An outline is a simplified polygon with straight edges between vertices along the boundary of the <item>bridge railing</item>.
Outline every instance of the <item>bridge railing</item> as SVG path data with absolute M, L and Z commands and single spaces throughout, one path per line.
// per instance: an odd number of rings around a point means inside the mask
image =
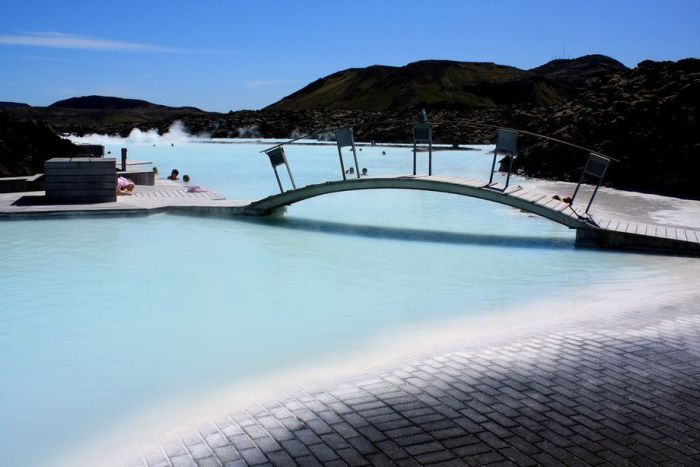
M 596 178 L 596 185 L 584 213 L 588 213 L 606 174 L 609 164 L 613 161 L 618 162 L 619 160 L 576 144 L 552 137 L 523 130 L 468 121 L 460 121 L 468 126 L 482 127 L 494 129 L 497 136 L 488 184 L 486 188 L 505 192 L 509 185 L 514 163 L 519 154 L 518 143 L 519 134 L 527 135 L 569 146 L 588 152 L 588 158 L 582 172 L 578 183 L 569 201 L 572 205 L 586 176 Z M 281 192 L 285 191 L 277 169 L 281 165 L 285 166 L 293 189 L 297 188 L 284 150 L 284 146 L 303 139 L 308 139 L 323 133 L 334 133 L 337 148 L 342 179 L 347 180 L 347 174 L 356 174 L 357 179 L 361 176 L 355 144 L 353 127 L 342 127 L 317 130 L 302 136 L 275 145 L 262 151 L 268 156 Z M 413 128 L 413 176 L 417 175 L 417 153 L 420 145 L 427 144 L 428 158 L 428 175 L 432 176 L 433 125 L 429 122 L 424 109 L 421 114 L 421 121 L 414 123 Z M 505 186 L 497 189 L 494 180 L 495 166 L 498 156 L 506 156 L 501 162 L 502 168 L 504 160 L 507 164 Z M 346 171 L 342 148 L 350 147 L 353 157 L 354 165 Z M 372 122 L 376 125 L 384 122 Z

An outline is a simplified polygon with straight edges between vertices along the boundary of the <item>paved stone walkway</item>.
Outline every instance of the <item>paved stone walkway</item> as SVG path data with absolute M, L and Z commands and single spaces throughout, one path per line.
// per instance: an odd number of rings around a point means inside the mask
M 161 466 L 316 465 L 413 465 L 438 463 L 449 465 L 700 465 L 700 314 L 690 314 L 636 328 L 563 332 L 480 349 L 449 353 L 363 379 L 294 392 L 277 401 L 221 417 L 161 445 L 133 465 Z

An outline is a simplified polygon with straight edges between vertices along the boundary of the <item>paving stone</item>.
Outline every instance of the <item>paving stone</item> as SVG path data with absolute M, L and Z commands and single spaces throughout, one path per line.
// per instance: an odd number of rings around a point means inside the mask
M 455 456 L 449 451 L 444 449 L 414 456 L 415 460 L 422 465 L 431 464 L 435 464 L 444 465 L 444 463 L 450 460 L 454 460 Z
M 272 464 L 276 466 L 288 466 L 294 464 L 294 460 L 287 452 L 283 451 L 277 451 L 266 454 Z
M 302 457 L 310 454 L 310 452 L 304 443 L 296 439 L 292 439 L 294 440 L 282 441 L 281 444 L 285 451 L 289 453 L 293 457 Z
M 336 451 L 338 456 L 349 465 L 352 466 L 368 465 L 368 461 L 356 450 L 352 448 L 344 448 Z
M 198 443 L 200 444 L 188 445 L 187 448 L 191 455 L 195 460 L 212 456 L 213 453 L 207 445 L 203 443 Z
M 240 459 L 240 456 L 236 450 L 231 446 L 224 446 L 222 447 L 218 447 L 213 449 L 215 456 L 221 463 L 225 463 L 231 461 Z
M 372 426 L 361 427 L 356 431 L 348 425 L 345 428 L 344 424 L 334 426 L 338 434 L 346 438 L 350 438 L 361 435 L 370 441 L 374 442 L 386 439 L 386 435 L 385 435 L 376 428 Z
M 256 448 L 252 448 L 250 449 L 246 449 L 239 451 L 240 454 L 247 464 L 251 465 L 262 464 L 268 461 L 264 454 L 260 450 Z
M 323 462 L 326 462 L 337 459 L 339 457 L 335 451 L 328 446 L 322 443 L 321 443 L 308 446 L 309 450 L 320 460 Z
M 443 445 L 436 441 L 429 441 L 424 443 L 405 446 L 404 449 L 411 455 L 415 457 L 415 455 L 428 453 L 443 450 L 445 450 Z
M 394 441 L 389 440 L 385 441 L 379 442 L 376 445 L 379 450 L 393 460 L 396 460 L 408 457 L 408 454 L 397 444 Z
M 331 434 L 322 435 L 321 438 L 324 443 L 334 450 L 338 450 L 343 449 L 351 447 L 350 446 L 347 441 L 336 433 L 329 433 Z
M 195 467 L 196 465 L 195 461 L 187 454 L 183 455 L 179 455 L 170 457 L 170 460 L 174 467 Z
M 468 458 L 482 454 L 484 454 L 492 451 L 492 448 L 486 444 L 481 442 L 468 445 L 454 448 L 452 450 L 455 454 L 463 458 Z
M 311 444 L 316 444 L 321 442 L 321 440 L 314 432 L 309 429 L 299 430 L 294 432 L 294 435 L 303 443 L 308 445 Z
M 294 459 L 295 464 L 304 467 L 315 467 L 322 466 L 321 462 L 314 457 L 312 455 L 299 457 Z
M 398 465 L 383 453 L 373 453 L 375 454 L 370 454 L 365 457 L 371 465 L 376 466 L 391 466 Z
M 255 445 L 246 435 L 240 435 L 233 438 L 232 442 L 236 449 L 239 451 L 246 449 L 250 449 L 255 447 Z
M 262 452 L 267 453 L 275 451 L 281 450 L 282 448 L 274 439 L 268 436 L 269 437 L 259 438 L 254 440 L 255 444 Z
M 352 427 L 349 423 L 345 422 L 341 422 L 331 426 L 335 432 L 344 438 L 353 438 L 360 435 L 360 433 Z M 364 427 L 367 429 L 374 430 L 378 432 L 375 428 L 371 427 Z M 365 436 L 368 435 L 364 432 Z M 382 437 L 381 433 L 379 433 Z
M 221 467 L 221 463 L 213 456 L 212 456 L 196 460 L 197 467 Z
M 364 455 L 376 452 L 378 450 L 373 443 L 368 439 L 364 437 L 358 436 L 351 438 L 347 439 L 348 443 L 352 445 L 356 450 Z

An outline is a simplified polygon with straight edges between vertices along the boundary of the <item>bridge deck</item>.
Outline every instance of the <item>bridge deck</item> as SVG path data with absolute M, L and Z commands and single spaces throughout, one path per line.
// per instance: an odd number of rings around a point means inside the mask
M 485 181 L 445 176 L 385 176 L 326 182 L 308 186 L 278 194 L 254 202 L 228 200 L 214 192 L 188 193 L 185 185 L 160 179 L 155 186 L 137 186 L 132 196 L 119 197 L 116 202 L 89 204 L 47 204 L 42 192 L 0 194 L 0 219 L 20 219 L 96 215 L 142 215 L 160 212 L 207 213 L 229 216 L 251 215 L 265 216 L 300 201 L 327 194 L 348 191 L 374 189 L 408 189 L 450 193 L 500 203 L 550 219 L 577 231 L 577 244 L 636 250 L 700 255 L 700 231 L 623 221 L 619 219 L 584 215 L 582 211 L 547 194 L 530 190 L 516 185 L 502 191 L 502 185 L 496 184 L 489 186 Z

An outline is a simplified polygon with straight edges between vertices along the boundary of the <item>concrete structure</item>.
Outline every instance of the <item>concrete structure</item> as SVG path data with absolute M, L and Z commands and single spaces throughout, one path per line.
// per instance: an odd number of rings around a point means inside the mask
M 19 177 L 6 177 L 0 178 L 0 193 L 4 193 L 23 192 L 28 191 L 27 187 L 28 185 L 29 176 L 23 176 Z
M 131 180 L 137 185 L 146 185 L 151 186 L 155 185 L 155 175 L 152 171 L 148 170 L 144 171 L 134 170 L 127 169 L 126 171 L 121 171 L 117 174 Z
M 116 161 L 112 158 L 98 158 L 76 157 L 74 158 L 54 158 L 46 161 L 44 165 L 44 178 L 46 198 L 52 202 L 63 203 L 108 202 L 116 202 Z

